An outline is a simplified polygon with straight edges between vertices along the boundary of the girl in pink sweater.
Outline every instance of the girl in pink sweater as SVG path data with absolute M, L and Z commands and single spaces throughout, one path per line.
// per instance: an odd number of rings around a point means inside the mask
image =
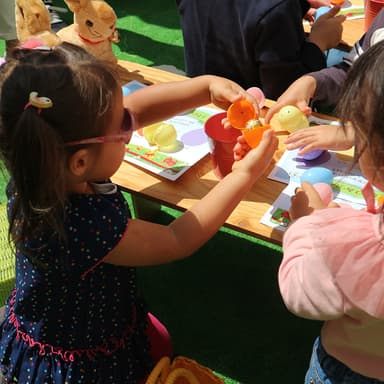
M 320 336 L 315 341 L 310 366 L 305 379 L 305 384 L 384 383 L 384 209 L 376 206 L 372 186 L 384 191 L 384 120 L 382 115 L 384 108 L 384 41 L 371 47 L 360 57 L 349 71 L 344 91 L 338 106 L 338 113 L 344 128 L 354 130 L 356 141 L 356 152 L 359 165 L 368 182 L 363 192 L 367 205 L 366 210 L 358 210 L 348 207 L 325 206 L 311 185 L 304 183 L 292 198 L 290 213 L 293 221 L 283 238 L 283 257 L 278 276 L 281 293 L 288 310 L 301 317 L 324 321 Z

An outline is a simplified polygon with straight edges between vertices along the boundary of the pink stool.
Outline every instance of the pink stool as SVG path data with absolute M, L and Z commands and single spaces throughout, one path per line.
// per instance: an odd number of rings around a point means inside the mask
M 369 28 L 373 20 L 383 7 L 384 5 L 384 0 L 365 0 L 364 2 L 365 22 L 365 30 L 366 32 Z

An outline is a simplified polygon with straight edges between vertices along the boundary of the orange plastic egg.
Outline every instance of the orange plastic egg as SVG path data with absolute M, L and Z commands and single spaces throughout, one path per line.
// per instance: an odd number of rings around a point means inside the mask
M 258 124 L 251 125 L 248 121 L 247 128 L 243 129 L 242 133 L 248 145 L 252 148 L 254 148 L 258 146 L 261 141 L 264 131 L 270 129 L 270 125 L 268 124 L 264 125 Z
M 228 119 L 232 127 L 239 129 L 245 129 L 246 125 L 249 120 L 257 119 L 258 116 L 254 107 L 251 103 L 244 99 L 240 99 L 232 104 L 228 109 L 227 114 Z

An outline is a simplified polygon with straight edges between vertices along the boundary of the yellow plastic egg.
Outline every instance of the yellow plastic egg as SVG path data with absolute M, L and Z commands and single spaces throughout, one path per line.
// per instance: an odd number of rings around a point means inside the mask
M 143 129 L 143 135 L 148 142 L 150 146 L 156 145 L 155 141 L 154 140 L 154 135 L 158 127 L 162 125 L 163 124 L 161 121 L 160 123 L 156 123 L 145 127 Z
M 284 106 L 279 110 L 277 117 L 282 129 L 291 132 L 297 131 L 298 130 L 309 126 L 309 122 L 305 114 L 296 107 L 294 106 Z
M 153 140 L 155 143 L 159 148 L 159 150 L 164 151 L 170 151 L 174 148 L 177 143 L 177 133 L 175 127 L 171 124 L 161 123 L 157 128 L 153 136 Z

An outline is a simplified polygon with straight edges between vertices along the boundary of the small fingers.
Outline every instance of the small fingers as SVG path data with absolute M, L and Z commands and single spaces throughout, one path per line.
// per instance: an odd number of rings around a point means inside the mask
M 321 18 L 326 19 L 326 18 L 328 19 L 333 17 L 337 15 L 337 14 L 340 10 L 341 9 L 340 5 L 336 5 L 332 7 L 331 7 L 329 11 L 319 17 L 319 19 Z

